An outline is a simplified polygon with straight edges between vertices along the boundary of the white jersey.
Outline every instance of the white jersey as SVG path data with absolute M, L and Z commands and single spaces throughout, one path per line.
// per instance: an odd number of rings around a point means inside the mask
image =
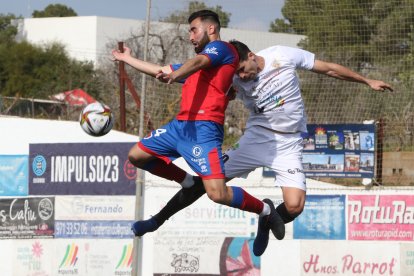
M 306 126 L 307 122 L 303 101 L 300 90 L 299 79 L 295 69 L 302 69 L 309 70 L 313 69 L 315 57 L 313 53 L 300 49 L 282 46 L 273 46 L 258 52 L 257 55 L 264 58 L 265 65 L 262 71 L 258 74 L 256 79 L 244 83 L 237 75 L 233 78 L 233 84 L 238 91 L 237 97 L 241 99 L 246 107 L 250 110 L 250 115 L 247 123 L 246 128 L 253 126 L 260 126 L 277 131 L 286 133 L 307 132 Z

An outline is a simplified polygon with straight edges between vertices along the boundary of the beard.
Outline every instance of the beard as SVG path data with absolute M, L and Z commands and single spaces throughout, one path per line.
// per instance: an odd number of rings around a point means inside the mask
M 206 45 L 210 42 L 207 33 L 205 32 L 201 40 L 199 41 L 192 45 L 194 45 L 194 49 L 195 53 L 200 54 L 198 53 L 202 52 Z

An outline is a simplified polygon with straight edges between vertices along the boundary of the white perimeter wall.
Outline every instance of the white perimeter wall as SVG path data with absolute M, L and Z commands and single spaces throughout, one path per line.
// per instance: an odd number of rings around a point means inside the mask
M 78 16 L 76 17 L 52 18 L 26 18 L 18 21 L 19 32 L 17 36 L 19 40 L 25 39 L 31 43 L 40 44 L 51 42 L 59 42 L 66 46 L 67 51 L 70 56 L 79 60 L 89 60 L 99 65 L 101 59 L 110 58 L 110 54 L 106 47 L 109 42 L 125 39 L 143 30 L 145 22 L 141 20 L 137 20 L 92 16 Z M 252 51 L 256 52 L 267 47 L 275 45 L 283 45 L 293 47 L 297 47 L 298 42 L 306 36 L 264 32 L 258 32 L 243 30 L 223 28 L 221 32 L 223 40 L 237 39 L 247 44 Z M 151 32 L 156 33 L 169 28 L 175 28 L 175 24 L 156 22 L 151 22 Z M 181 28 L 188 28 L 185 24 Z
M 138 136 L 136 136 L 113 130 L 106 135 L 101 137 L 93 137 L 85 133 L 80 127 L 79 122 L 69 121 L 44 120 L 2 116 L 0 114 L 0 130 L 1 136 L 0 141 L 0 155 L 29 155 L 29 143 L 62 143 L 109 142 L 138 142 Z

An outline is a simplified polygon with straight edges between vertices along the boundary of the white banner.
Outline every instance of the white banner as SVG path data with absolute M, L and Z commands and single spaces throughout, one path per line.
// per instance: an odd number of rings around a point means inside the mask
M 108 276 L 127 275 L 131 275 L 132 265 L 132 248 L 133 240 L 122 239 L 104 240 L 54 239 L 32 240 L 17 240 L 4 243 L 5 242 L 1 241 L 0 259 L 1 275 L 30 276 L 86 275 L 103 275 Z
M 301 275 L 326 275 L 330 274 L 341 275 L 400 275 L 400 246 L 398 243 L 376 242 L 371 242 L 363 241 L 359 242 L 318 240 L 319 241 L 307 241 L 303 240 L 301 243 Z
M 177 213 L 164 223 L 154 234 L 157 237 L 251 237 L 256 235 L 258 219 L 258 214 L 247 212 L 213 202 L 204 194 L 201 198 L 191 205 Z M 161 208 L 165 205 L 179 189 L 171 189 L 151 188 L 146 191 L 146 198 L 152 199 L 145 202 L 145 219 L 159 212 Z M 268 198 L 272 199 L 276 207 L 282 200 L 281 195 L 253 195 L 260 199 Z M 286 239 L 292 239 L 292 223 L 286 226 Z
M 165 237 L 169 236 L 176 237 L 249 237 L 256 231 L 257 214 L 245 212 L 238 209 L 215 203 L 210 199 L 205 195 L 192 205 L 186 208 L 172 217 L 154 233 L 159 237 Z M 149 197 L 153 205 L 160 206 L 154 213 L 157 213 L 161 207 L 170 199 L 170 195 L 157 194 Z
M 253 255 L 252 251 L 253 239 L 244 237 L 236 238 L 204 237 L 176 238 L 169 237 L 167 238 L 154 238 L 154 252 L 158 253 L 154 261 L 154 276 L 168 275 L 177 276 L 182 274 L 189 275 L 251 275 L 253 276 L 260 275 L 260 258 Z
M 414 243 L 402 243 L 401 246 L 401 276 L 410 276 L 414 275 Z
M 154 252 L 157 252 L 157 256 L 154 260 L 154 274 L 170 275 L 174 273 L 199 274 L 220 275 L 219 265 L 220 263 L 220 250 L 223 244 L 224 238 L 209 237 L 209 238 L 194 237 L 192 238 L 154 238 Z
M 1 274 L 4 275 L 12 275 L 13 267 L 13 256 L 12 252 L 13 241 L 11 240 L 0 240 L 0 262 Z
M 55 201 L 56 209 L 55 220 L 133 220 L 135 215 L 135 196 L 56 196 Z
M 13 260 L 12 265 L 13 269 L 13 273 L 3 275 L 12 275 L 39 276 L 56 275 L 53 271 L 53 260 L 55 260 L 55 254 L 54 247 L 55 241 L 52 239 L 32 239 L 28 240 L 13 240 L 13 250 L 10 251 L 10 255 L 12 256 Z

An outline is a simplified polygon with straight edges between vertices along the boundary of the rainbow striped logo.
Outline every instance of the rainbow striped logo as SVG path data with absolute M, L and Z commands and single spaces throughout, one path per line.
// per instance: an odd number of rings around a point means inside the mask
M 116 269 L 120 269 L 131 268 L 132 266 L 132 256 L 133 258 L 132 249 L 132 244 L 128 244 L 130 245 L 124 245 L 123 248 L 122 255 L 116 267 Z
M 59 268 L 66 267 L 66 268 L 70 267 L 74 267 L 76 265 L 78 258 L 77 256 L 78 252 L 78 246 L 73 243 L 71 245 L 67 245 L 66 252 L 60 264 Z

